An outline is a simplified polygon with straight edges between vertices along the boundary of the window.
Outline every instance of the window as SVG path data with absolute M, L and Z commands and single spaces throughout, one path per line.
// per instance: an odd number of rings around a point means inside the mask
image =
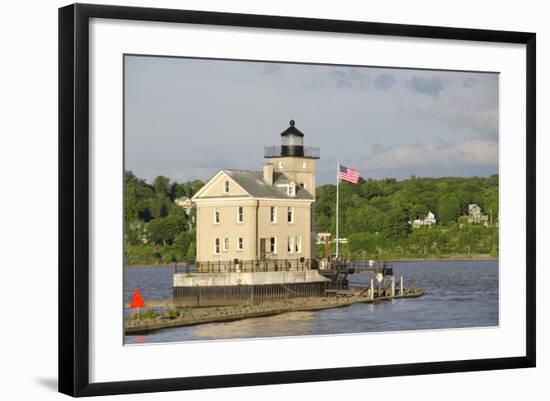
M 229 191 L 229 182 L 227 179 L 224 183 L 224 193 L 228 193 Z
M 288 223 L 293 223 L 293 209 L 292 207 L 288 207 L 287 218 Z
M 272 253 L 276 253 L 276 237 L 271 237 L 270 240 L 270 252 Z
M 297 253 L 301 253 L 302 249 L 301 237 L 296 237 L 295 244 L 295 252 Z
M 288 237 L 288 241 L 287 248 L 288 253 L 293 253 L 294 249 L 294 237 Z
M 220 212 L 219 208 L 215 208 L 214 211 L 214 222 L 215 224 L 219 224 L 220 222 Z
M 287 192 L 289 196 L 294 196 L 295 194 L 295 186 L 293 184 L 289 184 L 287 188 Z
M 238 239 L 238 246 L 237 250 L 242 251 L 243 249 L 243 239 L 244 238 L 240 237 Z
M 223 249 L 224 251 L 228 251 L 229 249 L 229 238 L 227 237 L 224 238 Z
M 270 208 L 270 222 L 272 223 L 276 223 L 277 221 L 277 211 L 276 207 L 272 206 Z
M 242 206 L 239 206 L 238 209 L 238 216 L 237 221 L 238 223 L 242 223 L 243 221 L 243 217 L 244 211 Z
M 305 188 L 305 184 L 304 183 L 300 183 L 300 187 L 303 188 Z
M 216 238 L 215 241 L 214 254 L 218 255 L 220 252 L 220 239 L 218 238 Z

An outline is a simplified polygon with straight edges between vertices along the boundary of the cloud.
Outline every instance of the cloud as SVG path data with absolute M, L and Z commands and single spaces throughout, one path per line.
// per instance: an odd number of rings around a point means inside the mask
M 263 145 L 278 145 L 282 132 L 292 116 L 306 136 L 306 145 L 321 147 L 321 158 L 318 162 L 318 183 L 334 182 L 334 166 L 337 159 L 359 168 L 364 162 L 370 169 L 362 171 L 369 177 L 377 173 L 383 176 L 407 177 L 413 174 L 420 176 L 460 175 L 464 176 L 489 174 L 499 169 L 496 158 L 488 165 L 478 164 L 492 151 L 495 156 L 498 137 L 498 74 L 340 66 L 143 57 L 130 56 L 125 59 L 125 137 L 126 167 L 141 177 L 151 179 L 161 173 L 179 181 L 197 178 L 207 179 L 213 172 L 225 167 L 249 169 L 259 169 L 263 161 Z
M 480 136 L 489 139 L 498 140 L 498 128 L 499 123 L 498 118 L 498 109 L 492 109 L 490 110 L 479 110 L 457 111 L 448 116 L 450 123 L 455 125 L 454 126 L 458 129 L 467 127 Z
M 395 84 L 396 83 L 396 79 L 394 76 L 387 73 L 383 73 L 379 75 L 375 78 L 374 84 L 376 89 L 379 90 L 383 91 L 391 89 Z
M 440 92 L 444 90 L 444 86 L 441 80 L 437 77 L 431 77 L 413 76 L 409 82 L 411 86 L 414 91 L 419 93 L 434 96 L 439 96 Z
M 498 142 L 481 139 L 473 139 L 462 142 L 453 144 L 442 141 L 435 143 L 431 143 L 408 145 L 393 145 L 385 147 L 379 144 L 374 145 L 370 157 L 363 163 L 363 167 L 367 169 L 385 169 L 408 168 L 431 166 L 436 171 L 439 166 L 449 166 L 466 164 L 471 165 L 498 165 Z
M 336 87 L 362 88 L 363 89 L 369 87 L 371 82 L 371 78 L 366 72 L 355 69 L 336 69 L 338 70 L 333 70 L 328 73 L 330 78 L 335 84 Z

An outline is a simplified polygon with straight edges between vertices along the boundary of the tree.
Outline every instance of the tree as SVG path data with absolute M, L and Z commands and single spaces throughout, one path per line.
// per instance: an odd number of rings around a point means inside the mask
M 177 235 L 174 241 L 173 246 L 176 251 L 179 258 L 183 259 L 187 258 L 188 250 L 191 243 L 195 241 L 195 232 L 182 232 Z
M 158 176 L 154 179 L 153 184 L 153 186 L 156 193 L 168 196 L 170 191 L 170 179 L 164 176 Z
M 187 253 L 186 258 L 189 260 L 195 260 L 196 256 L 196 244 L 194 241 L 190 243 Z
M 410 230 L 410 227 L 408 223 L 407 214 L 404 210 L 396 209 L 392 209 L 392 210 L 384 214 L 384 226 L 382 230 L 383 234 L 388 238 L 393 239 L 405 238 Z
M 456 222 L 458 217 L 461 213 L 460 203 L 458 199 L 452 195 L 444 195 L 439 198 L 437 208 L 438 220 L 444 224 L 450 224 Z
M 168 216 L 169 212 L 169 208 L 172 203 L 165 195 L 161 194 L 157 194 L 154 198 L 149 199 L 148 204 L 151 215 L 155 218 L 164 217 Z
M 147 230 L 150 240 L 156 244 L 171 245 L 178 234 L 185 230 L 185 220 L 179 216 L 168 216 L 166 217 L 153 219 L 147 226 Z
M 166 247 L 162 249 L 161 253 L 162 261 L 167 264 L 173 263 L 176 264 L 179 258 L 177 252 L 172 248 L 174 247 Z

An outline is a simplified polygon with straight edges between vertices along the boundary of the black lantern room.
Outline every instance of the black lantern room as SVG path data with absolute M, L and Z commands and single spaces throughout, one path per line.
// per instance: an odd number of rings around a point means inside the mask
M 288 128 L 281 133 L 281 146 L 277 147 L 273 146 L 265 148 L 265 158 L 280 157 L 302 157 L 318 159 L 319 157 L 319 148 L 304 147 L 304 134 L 295 127 L 295 120 L 290 120 Z
M 290 119 L 290 125 L 285 131 L 281 133 L 281 156 L 291 156 L 304 157 L 304 134 L 298 130 L 295 126 L 295 121 Z

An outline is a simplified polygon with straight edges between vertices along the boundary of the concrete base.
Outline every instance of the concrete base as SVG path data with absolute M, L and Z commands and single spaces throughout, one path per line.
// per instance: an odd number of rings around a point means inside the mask
M 306 270 L 302 271 L 259 272 L 221 273 L 204 273 L 186 274 L 184 273 L 174 274 L 173 283 L 173 287 L 192 287 L 199 286 L 203 287 L 222 286 L 251 285 L 286 284 L 322 282 L 329 282 L 330 280 L 320 275 L 317 270 Z
M 227 273 L 174 274 L 173 301 L 178 305 L 193 306 L 206 306 L 242 304 L 297 297 L 324 296 L 327 284 L 330 280 L 323 277 L 315 270 L 305 270 L 307 271 L 281 272 Z

